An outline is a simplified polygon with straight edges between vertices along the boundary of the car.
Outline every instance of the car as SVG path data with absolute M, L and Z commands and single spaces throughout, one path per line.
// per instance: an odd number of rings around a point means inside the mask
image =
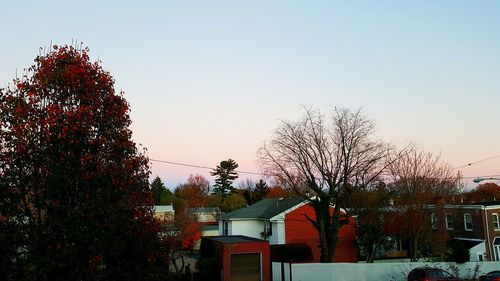
M 479 281 L 500 281 L 500 270 L 496 270 L 487 273 L 479 277 Z
M 416 268 L 410 271 L 408 275 L 408 281 L 445 281 L 443 280 L 452 281 L 465 281 L 465 279 L 457 278 L 459 277 L 454 276 L 448 272 L 439 268 L 425 267 L 419 267 L 421 268 Z

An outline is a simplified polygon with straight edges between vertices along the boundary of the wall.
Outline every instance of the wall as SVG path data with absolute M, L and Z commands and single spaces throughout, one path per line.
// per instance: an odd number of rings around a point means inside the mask
M 382 280 L 397 281 L 406 281 L 407 275 L 411 269 L 423 266 L 428 266 L 439 267 L 451 272 L 448 268 L 449 263 L 429 263 L 418 262 L 414 263 L 375 263 L 371 264 L 361 263 L 356 264 L 350 263 L 339 263 L 323 264 L 319 263 L 301 264 L 292 264 L 292 281 L 329 281 L 333 280 L 338 281 L 378 281 Z M 500 262 L 490 262 L 476 263 L 470 262 L 465 264 L 457 265 L 460 270 L 460 274 L 465 277 L 467 275 L 468 270 L 473 270 L 476 264 L 480 264 L 479 275 L 500 268 Z M 280 281 L 281 267 L 280 263 L 273 263 L 273 281 Z M 288 270 L 288 264 L 285 264 L 285 274 Z M 289 281 L 288 273 L 283 281 Z
M 271 221 L 272 231 L 272 236 L 268 237 L 271 245 L 281 244 L 285 244 L 285 225 L 283 221 Z
M 319 240 L 318 233 L 312 224 L 306 217 L 315 218 L 314 209 L 309 205 L 305 205 L 285 215 L 285 231 L 286 243 L 305 243 L 310 246 L 313 254 L 313 262 L 319 262 L 320 258 Z M 336 262 L 357 262 L 357 247 L 354 221 L 351 217 L 349 224 L 342 227 L 339 232 L 339 238 L 334 255 L 332 260 Z
M 454 229 L 450 231 L 452 237 L 468 238 L 479 239 L 484 239 L 486 231 L 483 227 L 484 222 L 483 213 L 484 211 L 481 209 L 474 209 L 460 208 L 452 209 L 445 208 L 444 213 L 452 214 L 454 221 Z M 472 218 L 473 230 L 469 231 L 465 230 L 464 221 L 464 214 L 471 214 Z M 442 226 L 444 227 L 444 221 Z
M 242 235 L 258 239 L 262 239 L 262 235 L 261 234 L 264 230 L 264 221 L 256 220 L 233 220 L 235 221 L 230 221 L 231 226 L 229 230 L 229 235 Z
M 223 244 L 223 281 L 231 281 L 231 255 L 235 254 L 252 253 L 261 253 L 261 273 L 262 281 L 270 281 L 271 276 L 270 259 L 270 249 L 269 244 L 266 240 L 262 242 L 246 243 Z
M 491 260 L 500 260 L 500 258 L 494 256 L 494 252 L 493 245 L 495 238 L 496 238 L 500 237 L 500 229 L 495 230 L 494 227 L 492 214 L 496 214 L 500 216 L 500 210 L 498 209 L 488 209 L 486 210 L 488 223 L 489 239 L 486 241 L 487 245 L 487 251 L 490 255 L 488 256 L 491 257 Z M 492 252 L 490 254 L 490 248 Z

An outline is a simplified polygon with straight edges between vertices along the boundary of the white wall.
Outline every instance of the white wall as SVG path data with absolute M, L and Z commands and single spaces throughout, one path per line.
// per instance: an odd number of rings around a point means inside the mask
M 395 281 L 406 281 L 408 272 L 415 267 L 428 266 L 439 267 L 451 272 L 448 268 L 451 263 L 431 263 L 415 262 L 413 263 L 375 263 L 371 264 L 361 263 L 338 263 L 324 264 L 320 263 L 300 264 L 292 264 L 292 280 L 297 281 L 372 281 L 386 280 Z M 465 264 L 455 264 L 460 270 L 461 277 L 468 277 L 478 263 L 480 266 L 480 275 L 500 268 L 500 262 L 470 262 Z M 273 263 L 273 281 L 281 281 L 281 263 Z M 285 281 L 289 280 L 288 273 L 288 264 L 285 264 Z
M 271 221 L 272 230 L 272 234 L 273 234 L 269 239 L 271 245 L 281 244 L 285 244 L 286 240 L 285 239 L 285 225 L 283 221 Z
M 240 221 L 230 221 L 229 233 L 227 234 L 232 235 L 243 235 L 259 239 L 262 239 L 261 232 L 263 232 L 264 228 L 264 221 L 254 220 L 242 220 Z

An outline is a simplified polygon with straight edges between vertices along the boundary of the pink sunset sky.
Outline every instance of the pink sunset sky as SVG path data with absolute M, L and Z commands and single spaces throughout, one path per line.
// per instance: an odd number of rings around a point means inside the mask
M 78 7 L 71 1 L 10 1 L 2 4 L 0 60 L 0 87 L 6 85 L 14 76 L 32 63 L 40 47 L 56 44 L 62 45 L 77 41 L 90 48 L 92 57 L 101 60 L 103 66 L 115 77 L 117 90 L 123 90 L 130 104 L 134 140 L 147 148 L 151 159 L 214 167 L 222 160 L 234 159 L 243 171 L 258 172 L 256 153 L 262 142 L 269 139 L 281 120 L 295 120 L 301 116 L 301 105 L 310 105 L 325 112 L 333 106 L 363 109 L 364 114 L 376 122 L 378 138 L 400 145 L 413 141 L 456 167 L 488 158 L 493 158 L 461 169 L 470 188 L 474 186 L 470 179 L 480 176 L 500 176 L 500 35 L 500 1 L 388 1 L 91 1 L 80 2 Z M 190 174 L 202 174 L 213 182 L 208 169 L 190 168 L 152 161 L 152 177 L 158 175 L 171 189 L 186 180 Z M 240 174 L 240 179 L 259 179 L 256 175 Z

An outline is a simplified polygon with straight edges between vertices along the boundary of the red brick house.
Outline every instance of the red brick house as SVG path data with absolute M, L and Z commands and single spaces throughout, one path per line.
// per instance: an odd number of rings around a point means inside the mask
M 419 223 L 428 223 L 435 235 L 445 236 L 447 240 L 453 240 L 461 242 L 469 249 L 470 257 L 470 261 L 500 261 L 500 201 L 494 201 L 492 202 L 483 202 L 468 204 L 453 204 L 437 206 L 430 205 L 426 206 L 425 215 Z M 390 234 L 401 232 L 401 228 L 406 225 L 400 221 L 412 219 L 402 215 L 397 219 L 392 219 L 386 228 L 386 232 Z M 395 252 L 386 253 L 386 256 L 399 257 L 405 257 L 407 253 L 400 242 Z M 388 207 L 385 211 L 385 216 L 393 216 L 393 214 L 398 212 L 398 207 Z
M 462 241 L 468 245 L 471 259 L 479 261 L 485 260 L 494 261 L 500 261 L 500 223 L 499 219 L 500 213 L 500 202 L 495 201 L 491 202 L 482 202 L 469 204 L 453 205 L 446 205 L 432 213 L 430 218 L 433 230 L 445 230 L 451 238 Z
M 304 243 L 310 246 L 313 254 L 313 262 L 319 262 L 320 258 L 319 239 L 317 231 L 306 216 L 315 219 L 314 211 L 307 201 L 301 198 L 266 198 L 246 208 L 241 209 L 225 214 L 219 217 L 219 235 L 241 235 L 269 241 L 271 245 L 295 243 Z M 349 218 L 349 224 L 342 227 L 339 233 L 339 238 L 332 261 L 337 262 L 357 262 L 358 250 L 356 240 L 355 223 L 353 218 Z M 333 206 L 331 210 L 333 213 Z

